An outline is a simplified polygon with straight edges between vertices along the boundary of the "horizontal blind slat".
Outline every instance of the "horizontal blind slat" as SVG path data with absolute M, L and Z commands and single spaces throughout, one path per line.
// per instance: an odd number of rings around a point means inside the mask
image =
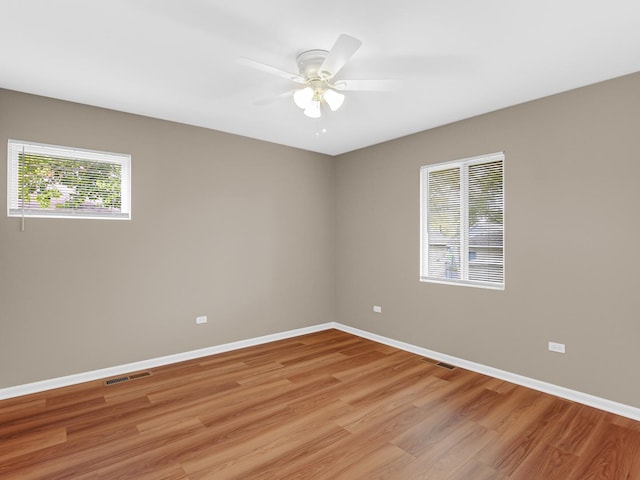
M 469 284 L 476 282 L 480 285 L 504 285 L 504 186 L 503 169 L 504 155 L 500 153 L 470 159 L 424 167 L 421 181 L 426 194 L 423 199 L 422 257 L 421 278 L 451 280 Z M 464 210 L 465 218 L 460 217 Z M 463 224 L 466 230 L 461 232 Z
M 54 216 L 70 218 L 130 218 L 129 202 L 130 157 L 126 155 L 23 142 L 9 140 L 10 166 L 9 194 L 10 198 L 8 209 L 9 215 L 40 216 L 45 217 Z

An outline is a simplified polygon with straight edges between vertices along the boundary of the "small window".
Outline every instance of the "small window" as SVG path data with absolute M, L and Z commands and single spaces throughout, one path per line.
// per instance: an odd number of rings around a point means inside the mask
M 504 153 L 488 155 L 434 165 L 421 167 L 421 280 L 500 289 L 504 289 L 504 177 L 503 173 Z
M 8 216 L 24 217 L 93 218 L 121 219 L 130 219 L 130 155 L 110 153 L 66 147 L 9 140 L 8 145 Z

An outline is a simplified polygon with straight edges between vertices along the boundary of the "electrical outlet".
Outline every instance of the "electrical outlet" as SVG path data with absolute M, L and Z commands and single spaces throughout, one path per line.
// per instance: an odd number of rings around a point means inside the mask
M 196 324 L 202 324 L 207 323 L 208 319 L 207 320 L 207 316 L 200 316 L 196 317 Z
M 548 345 L 548 350 L 553 352 L 560 353 L 565 353 L 565 344 L 553 342 L 549 342 Z
M 381 313 L 382 311 L 381 306 L 374 305 L 373 308 L 373 312 L 377 313 Z

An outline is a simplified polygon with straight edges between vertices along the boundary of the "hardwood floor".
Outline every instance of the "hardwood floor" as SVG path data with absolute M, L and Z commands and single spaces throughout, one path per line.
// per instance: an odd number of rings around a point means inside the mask
M 415 355 L 334 330 L 322 332 L 154 369 L 151 376 L 108 386 L 98 381 L 0 402 L 0 479 L 94 480 L 310 479 L 583 480 L 640 480 L 640 423 L 462 369 L 447 370 Z

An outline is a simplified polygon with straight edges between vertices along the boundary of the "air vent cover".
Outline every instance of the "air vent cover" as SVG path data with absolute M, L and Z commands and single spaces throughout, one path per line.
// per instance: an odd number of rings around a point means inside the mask
M 456 368 L 454 365 L 449 364 L 442 362 L 436 360 L 428 357 L 422 357 L 421 360 L 425 362 L 433 364 L 436 366 L 447 369 L 452 370 Z
M 143 372 L 138 373 L 121 376 L 106 380 L 104 383 L 107 386 L 121 383 L 137 379 L 146 377 L 151 375 L 151 371 L 147 371 Z
M 443 362 L 439 362 L 435 365 L 446 369 L 452 370 L 455 369 L 455 366 Z

